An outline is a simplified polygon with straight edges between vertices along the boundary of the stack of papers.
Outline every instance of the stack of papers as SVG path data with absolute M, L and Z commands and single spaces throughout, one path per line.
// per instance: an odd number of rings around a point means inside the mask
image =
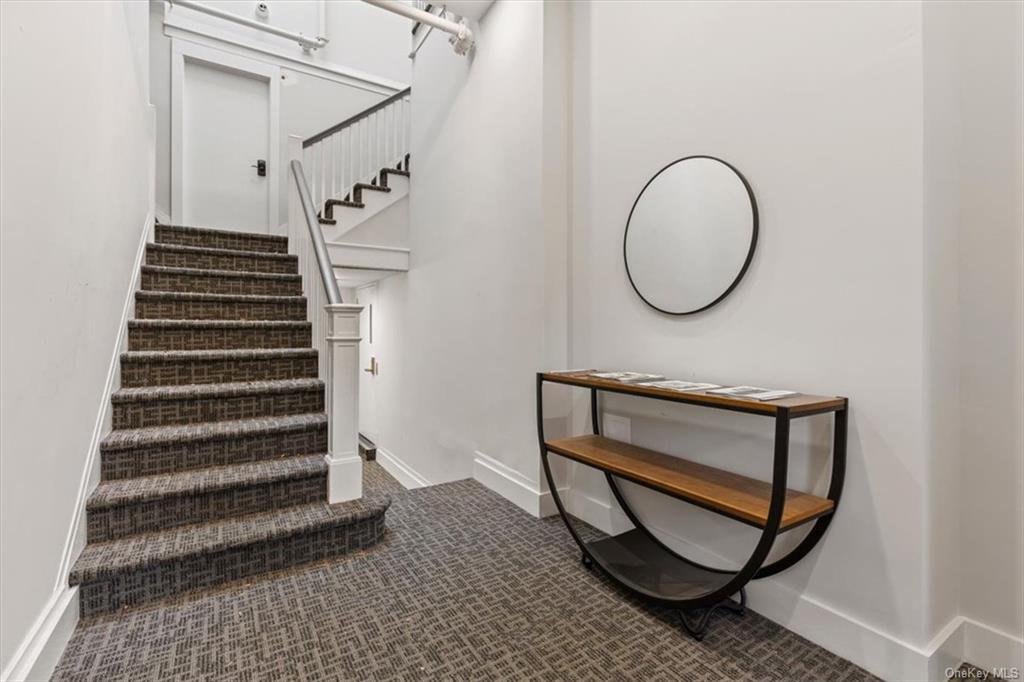
M 619 381 L 625 383 L 634 383 L 647 382 L 664 379 L 664 375 L 649 374 L 633 372 L 602 372 L 590 374 L 592 377 L 601 379 Z
M 736 387 L 722 388 L 706 391 L 710 394 L 761 401 L 769 401 L 799 395 L 796 391 L 778 390 L 749 386 L 738 386 Z
M 666 380 L 662 381 L 645 382 L 640 385 L 682 392 L 701 391 L 709 389 L 719 388 L 719 385 L 711 383 L 692 382 L 677 380 Z

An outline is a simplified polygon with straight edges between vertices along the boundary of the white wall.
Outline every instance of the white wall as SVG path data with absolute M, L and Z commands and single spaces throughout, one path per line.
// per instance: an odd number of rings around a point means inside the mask
M 934 551 L 929 563 L 931 626 L 938 629 L 952 615 L 960 614 L 963 657 L 983 667 L 1024 665 L 1024 540 L 1022 412 L 1022 263 L 1022 119 L 1024 12 L 1019 2 L 924 3 L 925 159 L 925 252 L 931 267 L 927 287 L 932 322 L 927 339 L 931 357 L 929 399 L 934 409 L 931 451 L 935 464 L 931 484 L 933 501 L 929 520 Z
M 910 3 L 574 3 L 548 3 L 543 11 L 499 1 L 485 18 L 475 59 L 464 63 L 429 41 L 414 66 L 413 267 L 381 284 L 382 366 L 382 446 L 433 483 L 467 474 L 473 452 L 493 458 L 484 478 L 518 501 L 538 490 L 531 373 L 546 366 L 630 368 L 727 383 L 750 382 L 851 398 L 848 477 L 842 506 L 820 547 L 792 570 L 751 589 L 753 607 L 877 673 L 897 679 L 942 673 L 934 666 L 964 649 L 934 653 L 965 616 L 1020 636 L 1020 126 L 1019 5 L 994 5 L 961 21 L 969 6 Z M 761 214 L 761 241 L 745 280 L 720 306 L 694 317 L 670 318 L 647 308 L 629 288 L 622 262 L 622 233 L 631 203 L 649 176 L 673 158 L 703 152 L 735 163 L 752 183 Z M 770 424 L 758 418 L 648 405 L 620 398 L 606 401 L 605 411 L 629 417 L 632 441 L 764 478 L 770 471 Z M 724 562 L 744 560 L 757 537 L 756 531 L 630 486 L 628 495 L 671 545 Z M 790 487 L 823 491 L 827 485 L 831 420 L 815 416 L 794 427 Z M 572 504 L 609 528 L 620 525 L 600 477 L 572 470 Z M 964 547 L 1000 558 L 999 569 L 965 558 Z M 571 76 L 559 69 L 559 60 L 571 61 Z M 776 553 L 803 536 L 780 540 Z
M 964 616 L 1020 638 L 1024 635 L 1024 399 L 1024 358 L 1022 272 L 1024 217 L 1024 94 L 1024 6 L 1020 3 L 958 3 L 955 21 L 958 53 L 957 94 L 961 117 L 960 140 L 956 162 L 959 197 L 960 386 L 961 610 Z M 1024 652 L 1018 650 L 1019 661 L 1024 663 Z
M 475 55 L 468 59 L 455 55 L 442 35 L 435 32 L 420 50 L 414 65 L 412 107 L 412 180 L 410 198 L 410 272 L 380 281 L 377 309 L 378 402 L 381 446 L 432 483 L 470 476 L 474 454 L 478 451 L 522 473 L 536 486 L 538 468 L 533 411 L 533 374 L 542 363 L 545 308 L 545 242 L 541 204 L 543 4 L 497 2 L 484 18 Z
M 594 3 L 579 18 L 589 49 L 578 46 L 576 118 L 586 118 L 589 128 L 577 129 L 575 171 L 580 182 L 573 240 L 576 269 L 572 366 L 632 368 L 726 384 L 747 383 L 850 397 L 851 406 L 847 476 L 842 505 L 819 549 L 775 580 L 793 592 L 792 611 L 801 595 L 914 644 L 926 639 L 923 589 L 928 463 L 921 354 L 923 333 L 921 30 L 920 7 L 905 3 L 607 3 Z M 644 305 L 629 286 L 622 261 L 622 233 L 633 200 L 649 177 L 673 158 L 712 153 L 737 166 L 752 184 L 760 212 L 760 242 L 745 278 L 728 298 L 708 312 L 681 319 L 662 315 Z M 651 410 L 620 399 L 607 409 L 633 415 L 632 441 L 763 478 L 769 477 L 771 424 L 755 417 L 718 415 L 688 408 Z M 667 503 L 648 492 L 630 488 L 630 496 L 655 524 L 710 552 L 739 562 L 748 556 L 759 533 L 698 509 Z M 831 420 L 819 415 L 795 424 L 790 487 L 825 490 Z M 751 590 L 753 608 L 759 607 L 757 587 Z
M 115 356 L 139 246 L 144 238 L 152 197 L 153 119 L 148 103 L 148 37 L 146 4 L 130 2 L 88 3 L 74 2 L 46 3 L 0 2 L 2 115 L 2 203 L 0 207 L 2 250 L 2 386 L 0 390 L 0 530 L 4 549 L 0 555 L 0 664 L 6 677 L 19 649 L 53 596 L 68 586 L 61 567 L 91 446 L 104 425 L 97 422 L 110 398 L 104 391 Z
M 270 24 L 309 35 L 325 35 L 331 40 L 325 48 L 307 53 L 291 40 L 245 27 L 181 7 L 172 7 L 170 16 L 177 22 L 205 36 L 223 39 L 217 44 L 223 49 L 237 49 L 222 41 L 238 41 L 247 56 L 282 66 L 280 134 L 280 159 L 287 159 L 287 135 L 310 136 L 367 108 L 410 81 L 412 63 L 408 58 L 411 24 L 409 20 L 358 2 L 303 0 L 294 2 L 271 2 Z M 158 112 L 156 204 L 159 214 L 170 216 L 171 108 L 171 40 L 164 32 L 165 3 L 153 1 L 150 5 L 151 47 L 151 73 L 154 104 Z M 252 19 L 255 3 L 248 0 L 220 0 L 206 4 Z M 270 228 L 274 230 L 287 221 L 287 183 L 292 180 L 287 172 L 279 173 L 279 221 Z M 380 84 L 368 84 L 332 74 L 332 70 L 361 75 Z M 321 67 L 328 72 L 308 71 L 304 66 Z
M 411 82 L 412 61 L 407 57 L 411 46 L 412 21 L 408 19 L 361 2 L 353 2 L 345 0 L 330 0 L 325 3 L 325 27 L 330 43 L 316 55 L 318 59 L 404 83 Z

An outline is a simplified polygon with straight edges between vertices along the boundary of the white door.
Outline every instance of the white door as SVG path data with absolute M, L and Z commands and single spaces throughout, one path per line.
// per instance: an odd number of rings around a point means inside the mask
M 362 337 L 360 344 L 360 357 L 361 367 L 359 387 L 359 432 L 377 444 L 379 436 L 376 411 L 376 394 L 375 389 L 381 368 L 380 359 L 374 351 L 380 347 L 377 335 L 378 319 L 376 307 L 377 287 L 375 283 L 357 289 L 357 302 L 364 306 L 361 315 L 360 326 Z
M 186 225 L 253 232 L 269 232 L 270 193 L 273 188 L 270 175 L 259 176 L 258 161 L 269 163 L 271 142 L 270 125 L 270 81 L 265 76 L 224 68 L 202 61 L 185 59 L 182 94 L 181 123 L 182 139 L 181 216 L 173 219 Z

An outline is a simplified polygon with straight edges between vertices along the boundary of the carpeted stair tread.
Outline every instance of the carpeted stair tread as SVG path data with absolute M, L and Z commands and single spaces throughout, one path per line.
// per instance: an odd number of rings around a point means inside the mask
M 293 274 L 298 272 L 298 256 L 285 253 L 277 253 L 215 247 L 157 243 L 146 245 L 146 265 L 217 270 L 246 271 Z
M 328 207 L 339 206 L 355 208 L 365 208 L 365 203 L 360 203 L 338 199 L 329 199 L 325 202 Z
M 272 348 L 270 349 L 226 349 L 184 350 L 126 351 L 121 354 L 121 360 L 134 362 L 145 361 L 157 362 L 161 361 L 172 362 L 195 360 L 214 360 L 218 359 L 233 360 L 308 357 L 317 357 L 317 352 L 315 348 Z
M 136 300 L 142 299 L 147 300 L 169 300 L 207 302 L 256 303 L 305 302 L 305 297 L 300 295 L 257 295 L 168 291 L 140 290 L 136 293 Z
M 218 255 L 236 257 L 245 256 L 290 262 L 297 262 L 298 256 L 293 254 L 261 251 L 250 251 L 212 247 L 202 247 L 169 243 L 147 243 L 147 250 L 201 255 L 199 254 Z
M 389 180 L 389 176 L 393 175 L 407 178 L 411 177 L 410 172 L 403 170 L 390 168 L 386 168 L 381 170 L 380 174 L 381 182 L 384 187 L 390 187 Z
M 254 395 L 270 395 L 311 390 L 322 390 L 325 384 L 318 378 L 302 378 L 278 380 L 218 383 L 214 384 L 196 384 L 165 386 L 148 386 L 128 388 L 121 388 L 112 394 L 112 402 L 118 403 L 184 399 L 196 399 L 225 398 Z
M 326 425 L 327 417 L 325 413 L 305 414 L 192 424 L 158 426 L 133 429 L 112 430 L 101 442 L 101 452 L 110 452 L 163 444 L 176 445 L 187 442 L 226 440 L 249 436 L 289 433 Z
M 369 190 L 382 192 L 387 193 L 391 191 L 391 188 L 386 187 L 378 185 L 374 185 L 369 183 L 359 182 L 354 185 L 354 189 L 359 190 Z
M 238 487 L 327 474 L 327 464 L 322 454 L 305 455 L 212 468 L 100 482 L 87 502 L 86 508 L 93 511 L 143 501 L 149 501 L 186 494 L 193 495 Z
M 323 502 L 196 525 L 179 527 L 106 542 L 87 544 L 70 572 L 69 582 L 72 586 L 103 579 L 116 574 L 138 571 L 154 564 L 184 559 L 191 556 L 212 554 L 246 546 L 260 544 L 280 538 L 304 534 L 333 526 L 347 525 L 384 513 L 391 503 L 387 496 L 377 496 L 331 505 Z
M 190 319 L 219 320 L 284 320 L 307 321 L 307 299 L 301 295 L 287 295 L 232 293 L 212 293 L 188 291 L 167 291 L 143 289 L 135 292 L 135 307 L 136 319 Z
M 298 320 L 209 320 L 199 319 L 195 320 L 177 319 L 136 319 L 128 321 L 128 328 L 149 329 L 170 329 L 177 330 L 194 328 L 211 329 L 311 329 L 312 325 L 310 322 Z
M 284 236 L 228 230 L 221 230 L 201 227 L 177 225 L 160 225 L 156 226 L 156 236 L 155 243 L 162 244 L 183 244 L 208 246 L 212 243 L 246 243 L 246 248 L 237 250 L 253 250 L 253 244 L 258 244 L 267 248 L 259 250 L 268 253 L 287 253 L 288 238 Z M 229 248 L 221 246 L 213 248 Z
M 156 274 L 197 275 L 212 277 L 222 277 L 256 279 L 266 279 L 295 282 L 301 282 L 301 274 L 260 272 L 254 271 L 230 270 L 219 270 L 196 268 L 190 268 L 148 265 L 142 265 L 141 269 L 143 274 L 147 273 Z

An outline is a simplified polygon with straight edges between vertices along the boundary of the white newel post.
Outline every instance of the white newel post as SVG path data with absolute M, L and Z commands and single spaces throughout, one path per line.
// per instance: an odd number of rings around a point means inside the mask
M 360 316 L 363 306 L 355 304 L 329 304 L 324 306 L 327 315 L 326 388 L 326 407 L 329 420 L 329 451 L 326 457 L 329 468 L 328 502 L 335 503 L 362 497 L 362 461 L 358 452 L 358 421 Z

